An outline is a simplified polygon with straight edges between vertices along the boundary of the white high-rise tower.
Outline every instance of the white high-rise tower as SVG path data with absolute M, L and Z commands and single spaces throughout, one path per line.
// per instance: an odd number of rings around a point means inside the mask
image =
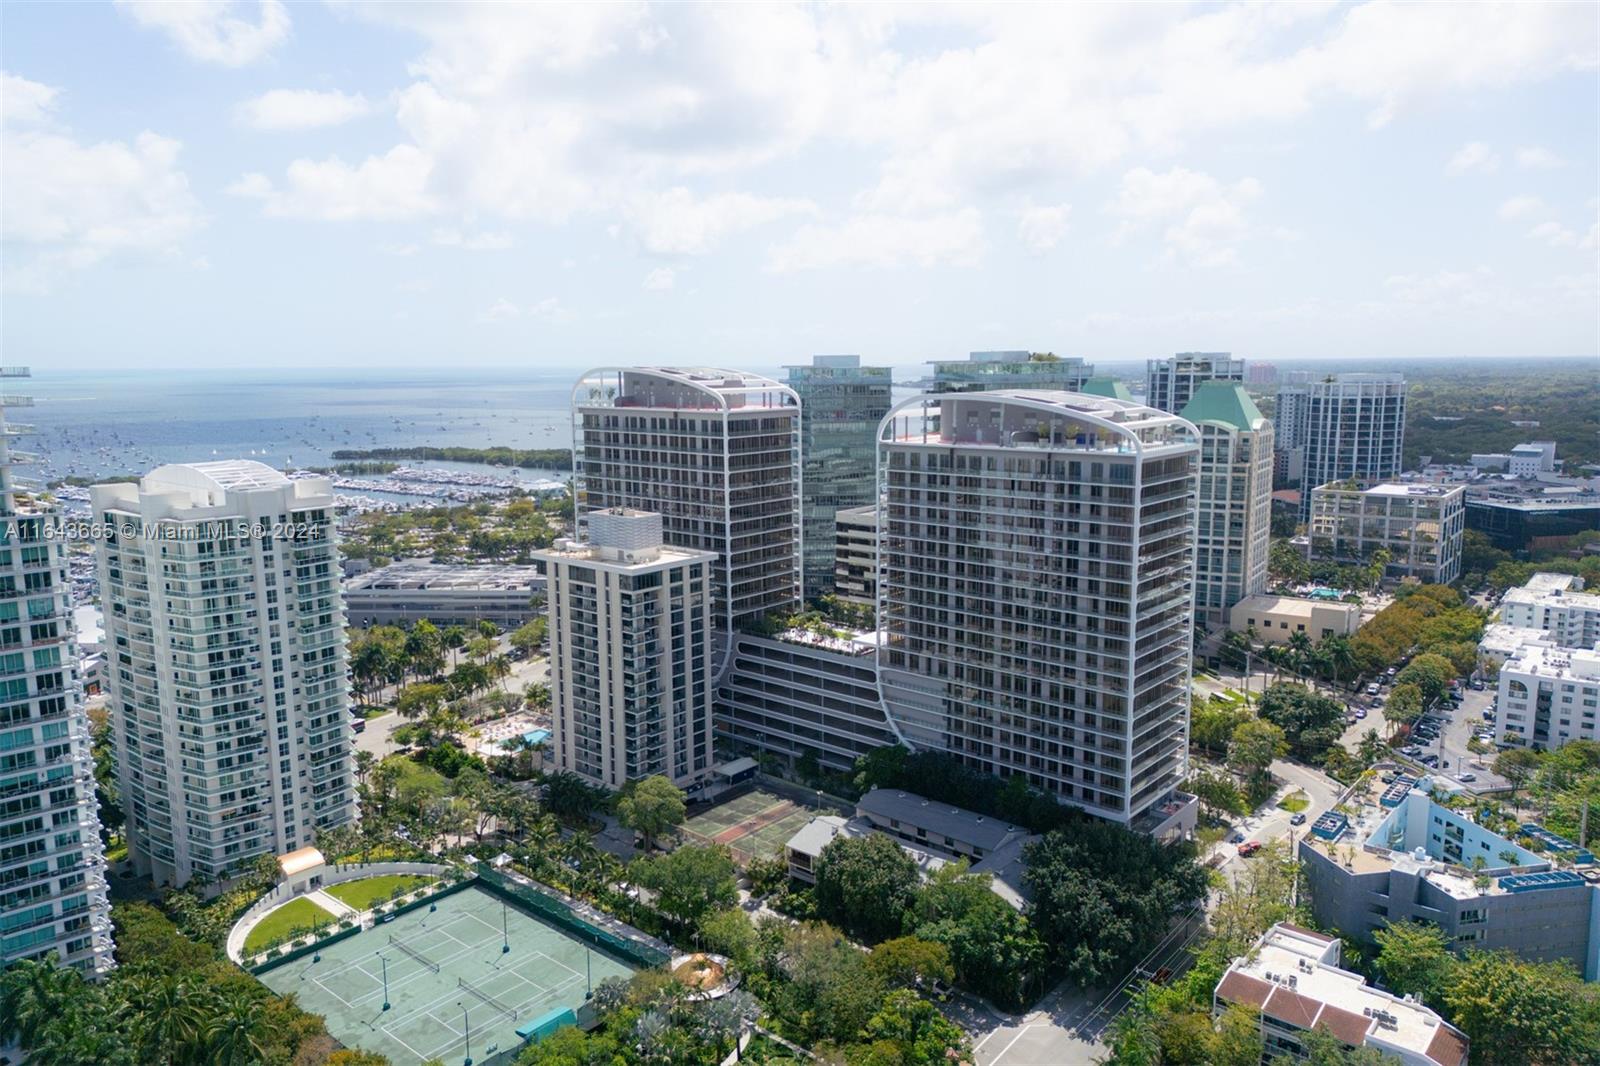
M 318 831 L 350 823 L 357 817 L 339 564 L 332 537 L 334 501 L 327 478 L 293 480 L 256 461 L 227 461 L 158 467 L 138 483 L 99 484 L 90 491 L 94 515 L 114 529 L 100 544 L 99 561 L 108 654 L 109 693 L 131 856 L 136 869 L 161 884 L 182 885 L 196 875 L 224 881 L 260 856 L 280 854 L 314 842 Z

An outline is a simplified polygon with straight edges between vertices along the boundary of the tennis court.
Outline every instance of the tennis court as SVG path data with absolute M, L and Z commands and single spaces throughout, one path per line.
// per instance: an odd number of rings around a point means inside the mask
M 728 845 L 742 863 L 754 857 L 768 857 L 781 854 L 784 844 L 817 813 L 798 806 L 794 802 L 758 789 L 740 795 L 696 815 L 688 820 L 683 827 L 691 841 Z
M 437 900 L 437 911 L 419 908 L 322 950 L 320 962 L 306 956 L 260 975 L 262 982 L 279 994 L 293 993 L 302 1007 L 325 1017 L 329 1032 L 346 1045 L 384 1054 L 397 1066 L 411 1066 L 436 1057 L 457 1064 L 470 1052 L 477 1063 L 521 1044 L 515 1029 L 558 1008 L 581 1006 L 590 988 L 609 976 L 631 976 L 634 968 L 479 888 L 473 886 Z M 390 1009 L 385 1012 L 385 971 Z

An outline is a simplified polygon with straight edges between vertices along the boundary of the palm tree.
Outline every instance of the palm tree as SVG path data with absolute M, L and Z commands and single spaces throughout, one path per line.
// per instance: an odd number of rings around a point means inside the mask
M 377 763 L 376 756 L 371 751 L 359 750 L 355 753 L 354 764 L 358 785 L 365 785 L 369 774 Z
M 1302 631 L 1297 631 L 1291 634 L 1287 643 L 1288 659 L 1294 672 L 1301 675 L 1305 675 L 1312 653 L 1312 643 L 1308 635 Z
M 461 625 L 452 625 L 445 628 L 441 634 L 441 646 L 451 652 L 451 666 L 455 665 L 457 661 L 457 654 L 467 641 L 466 630 Z
M 217 999 L 216 1008 L 205 1026 L 206 1055 L 203 1061 L 221 1066 L 243 1066 L 264 1061 L 264 1043 L 261 1038 L 261 1015 L 259 1001 L 248 989 L 236 987 L 225 990 Z
M 1369 766 L 1381 759 L 1387 753 L 1387 746 L 1381 737 L 1375 729 L 1368 729 L 1362 737 L 1359 744 L 1358 753 L 1364 765 Z
M 33 1045 L 50 1022 L 60 1016 L 68 1005 L 83 994 L 83 981 L 78 972 L 43 962 L 24 960 L 12 964 L 0 974 L 0 1042 L 15 1043 L 25 1047 Z
M 176 1062 L 199 1059 L 193 1053 L 199 1045 L 210 1012 L 209 989 L 196 987 L 177 977 L 161 978 L 140 979 L 140 988 L 132 1001 L 142 1005 L 135 1022 L 138 1043 L 142 1060 L 152 1062 Z

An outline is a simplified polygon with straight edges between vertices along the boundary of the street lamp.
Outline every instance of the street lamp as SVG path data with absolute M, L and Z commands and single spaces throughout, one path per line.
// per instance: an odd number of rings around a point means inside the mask
M 503 911 L 503 939 L 502 954 L 509 953 L 508 916 L 508 910 L 507 906 L 503 901 L 502 905 Z
M 463 1066 L 472 1066 L 473 1062 L 470 1051 L 470 1023 L 468 1011 L 464 1004 L 458 1001 L 458 1006 L 461 1006 L 463 1011 L 464 1033 L 464 1038 L 465 1044 Z
M 384 999 L 382 1006 L 382 1010 L 386 1012 L 391 1009 L 391 1004 L 389 1000 L 386 965 L 386 959 L 379 951 L 378 954 L 382 967 L 382 974 Z

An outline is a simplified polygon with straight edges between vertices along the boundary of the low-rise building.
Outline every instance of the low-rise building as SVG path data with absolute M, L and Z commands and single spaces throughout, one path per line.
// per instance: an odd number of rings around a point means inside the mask
M 1569 648 L 1540 643 L 1527 643 L 1501 665 L 1499 676 L 1499 714 L 1495 724 L 1497 742 L 1550 750 L 1577 739 L 1600 740 L 1596 714 L 1600 709 L 1600 644 L 1589 650 Z
M 1559 547 L 1575 535 L 1584 531 L 1600 529 L 1600 494 L 1581 485 L 1496 480 L 1470 487 L 1465 500 L 1467 528 L 1484 533 L 1495 547 L 1512 553 Z
M 413 559 L 366 571 L 344 582 L 347 615 L 354 626 L 407 625 L 423 617 L 438 625 L 471 625 L 483 619 L 510 630 L 541 614 L 546 581 L 537 566 L 490 564 L 442 564 Z
M 1501 623 L 1508 625 L 1545 631 L 1551 643 L 1568 648 L 1591 648 L 1600 638 L 1600 594 L 1585 592 L 1583 578 L 1570 574 L 1537 573 L 1523 586 L 1506 592 L 1500 603 Z
M 846 601 L 875 608 L 877 595 L 876 562 L 877 509 L 875 504 L 859 507 L 842 509 L 836 512 L 834 534 L 835 538 L 834 593 Z
M 1347 1048 L 1369 1047 L 1411 1066 L 1466 1066 L 1470 1040 L 1436 1013 L 1410 997 L 1399 997 L 1368 985 L 1359 974 L 1340 968 L 1341 940 L 1287 923 L 1278 923 L 1266 932 L 1247 956 L 1234 960 L 1214 992 L 1214 1012 L 1219 1014 L 1230 1004 L 1258 1011 L 1266 1058 L 1305 1056 L 1304 1033 L 1325 1031 Z
M 1335 810 L 1320 816 L 1297 847 L 1314 917 L 1320 927 L 1337 929 L 1346 937 L 1370 942 L 1375 931 L 1395 922 L 1422 921 L 1439 929 L 1455 949 L 1507 950 L 1530 961 L 1567 960 L 1591 981 L 1600 976 L 1600 887 L 1542 855 L 1474 823 L 1470 818 L 1431 800 L 1432 779 L 1400 777 L 1388 781 L 1374 777 L 1351 787 Z
M 1254 595 L 1240 601 L 1229 610 L 1229 628 L 1235 632 L 1246 633 L 1253 629 L 1261 641 L 1277 644 L 1286 643 L 1295 632 L 1305 633 L 1314 643 L 1331 636 L 1352 636 L 1362 623 L 1360 605 L 1333 599 L 1316 599 L 1263 595 Z
M 875 788 L 859 799 L 854 817 L 822 816 L 814 819 L 788 840 L 785 851 L 791 876 L 814 884 L 816 863 L 823 850 L 838 836 L 861 837 L 876 832 L 892 837 L 913 860 L 925 877 L 952 861 L 967 860 L 973 873 L 991 875 L 991 889 L 1019 910 L 1026 904 L 1024 847 L 1036 838 L 1025 828 L 902 790 Z
M 1390 553 L 1385 575 L 1391 579 L 1412 578 L 1431 584 L 1449 584 L 1460 576 L 1461 554 L 1465 525 L 1465 490 L 1461 486 L 1415 483 L 1340 481 L 1313 487 L 1308 531 L 1311 558 L 1344 564 L 1363 565 L 1380 549 Z
M 1480 667 L 1498 669 L 1507 661 L 1516 657 L 1528 646 L 1551 644 L 1550 636 L 1546 630 L 1500 623 L 1489 623 L 1485 628 L 1478 646 L 1478 660 Z

